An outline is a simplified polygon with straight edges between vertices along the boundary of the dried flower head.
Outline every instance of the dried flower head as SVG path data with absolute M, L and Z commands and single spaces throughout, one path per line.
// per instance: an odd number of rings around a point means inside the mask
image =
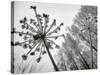
M 36 6 L 30 6 L 30 8 L 34 10 L 36 19 L 38 20 L 36 22 L 35 20 L 31 18 L 29 22 L 26 21 L 28 21 L 26 17 L 25 17 L 21 20 L 20 21 L 21 25 L 22 23 L 22 30 L 25 29 L 28 31 L 26 32 L 22 32 L 14 30 L 15 35 L 16 34 L 19 34 L 19 36 L 23 36 L 24 42 L 19 42 L 15 43 L 15 46 L 19 44 L 20 44 L 20 47 L 21 45 L 24 49 L 29 48 L 29 50 L 26 54 L 22 55 L 23 60 L 26 60 L 29 54 L 32 56 L 36 54 L 34 53 L 37 52 L 39 53 L 39 56 L 36 61 L 37 61 L 38 64 L 42 58 L 42 55 L 46 54 L 48 52 L 47 49 L 49 50 L 54 48 L 53 47 L 52 45 L 56 46 L 54 47 L 56 48 L 60 48 L 60 46 L 55 43 L 52 39 L 56 39 L 60 37 L 64 37 L 64 36 L 63 34 L 59 35 L 57 35 L 57 32 L 61 30 L 61 26 L 65 25 L 62 23 L 58 26 L 56 26 L 56 19 L 54 19 L 52 23 L 50 24 L 52 25 L 48 25 L 49 19 L 49 15 L 48 15 L 44 13 L 42 14 L 44 15 L 38 14 L 37 15 Z M 55 36 L 52 35 L 55 34 Z M 12 45 L 14 44 L 12 43 L 11 43 Z

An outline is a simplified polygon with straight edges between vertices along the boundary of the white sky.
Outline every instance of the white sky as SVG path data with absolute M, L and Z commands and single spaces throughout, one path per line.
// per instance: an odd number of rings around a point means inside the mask
M 55 19 L 57 20 L 57 25 L 58 25 L 63 22 L 64 24 L 64 25 L 61 29 L 60 33 L 58 34 L 66 33 L 65 29 L 67 28 L 65 27 L 72 25 L 74 16 L 75 16 L 75 13 L 76 15 L 80 7 L 79 5 L 72 5 L 62 4 L 58 4 L 42 3 L 26 2 L 15 2 L 14 11 L 14 21 L 15 29 L 16 27 L 18 31 L 19 30 L 21 29 L 21 24 L 20 26 L 19 20 L 24 19 L 22 18 L 26 16 L 28 19 L 33 18 L 33 19 L 35 18 L 34 15 L 35 17 L 34 11 L 30 9 L 30 7 L 31 5 L 36 6 L 37 6 L 37 11 L 39 14 L 46 13 L 50 15 L 50 20 L 51 24 L 54 18 Z M 24 66 L 28 64 L 28 62 L 30 63 L 28 69 L 27 67 L 26 73 L 29 72 L 29 71 L 32 66 L 32 71 L 30 72 L 42 72 L 53 71 L 53 67 L 49 58 L 48 57 L 47 53 L 46 56 L 45 54 L 39 64 L 37 64 L 34 58 L 36 57 L 29 57 L 28 61 L 26 63 L 25 61 L 23 65 L 20 66 Z M 16 47 L 14 53 L 15 51 L 15 64 L 17 69 L 18 67 L 21 62 L 22 61 L 20 56 L 24 53 L 22 52 L 25 52 L 25 50 L 23 50 L 23 48 Z M 57 41 L 56 40 L 57 44 L 61 45 L 64 40 L 61 38 L 60 37 Z M 54 52 L 53 50 L 52 52 L 53 57 L 57 52 L 56 48 Z M 16 35 L 15 37 L 15 41 L 18 40 L 20 40 L 20 37 L 19 39 Z M 20 71 L 18 70 L 16 69 L 16 71 Z

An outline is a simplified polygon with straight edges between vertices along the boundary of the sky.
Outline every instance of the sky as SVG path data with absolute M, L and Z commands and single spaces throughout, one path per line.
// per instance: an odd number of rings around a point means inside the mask
M 29 18 L 27 19 L 33 18 L 37 19 L 35 17 L 34 11 L 30 9 L 31 4 L 32 6 L 36 6 L 37 8 L 37 12 L 40 14 L 46 13 L 50 15 L 50 24 L 52 23 L 53 19 L 56 19 L 57 21 L 57 25 L 58 25 L 63 22 L 64 24 L 63 28 L 62 26 L 60 33 L 59 31 L 59 34 L 63 34 L 61 33 L 65 34 L 67 33 L 66 28 L 67 26 L 71 26 L 73 23 L 73 19 L 78 12 L 80 8 L 80 5 L 76 5 L 60 4 L 46 3 L 42 3 L 26 2 L 21 2 L 17 1 L 16 3 L 15 1 L 14 8 L 14 25 L 16 29 L 20 31 L 21 30 L 21 26 L 19 22 L 19 20 L 23 19 L 25 17 Z M 14 49 L 14 55 L 15 53 L 14 59 L 15 57 L 15 63 L 14 63 L 16 68 L 15 69 L 16 73 L 21 73 L 21 71 L 24 67 L 28 67 L 27 68 L 24 73 L 31 72 L 45 72 L 54 71 L 52 64 L 47 54 L 42 57 L 42 59 L 38 65 L 35 60 L 36 56 L 32 57 L 29 57 L 27 61 L 22 61 L 21 57 L 20 57 L 24 52 L 25 54 L 25 50 L 22 49 L 24 48 L 16 47 Z M 64 41 L 64 39 L 62 38 L 58 38 L 57 41 L 54 40 L 57 44 L 61 46 Z M 56 55 L 58 50 L 56 49 L 55 49 L 51 52 L 53 57 L 56 63 L 56 60 L 55 55 Z M 19 40 L 22 41 L 20 37 L 17 36 L 19 35 L 15 35 L 15 36 L 14 40 L 17 41 Z

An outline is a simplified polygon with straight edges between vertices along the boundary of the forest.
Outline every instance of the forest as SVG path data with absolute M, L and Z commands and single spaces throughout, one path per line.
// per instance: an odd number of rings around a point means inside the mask
M 98 53 L 97 44 L 97 7 L 93 6 L 81 6 L 79 13 L 75 16 L 73 23 L 74 24 L 70 27 L 68 27 L 65 29 L 69 32 L 67 34 L 66 32 L 65 42 L 63 43 L 63 47 L 58 53 L 59 58 L 60 56 L 60 62 L 58 62 L 58 67 L 59 65 L 60 70 L 79 70 L 83 69 L 81 70 L 86 69 L 96 69 L 97 67 L 97 51 Z

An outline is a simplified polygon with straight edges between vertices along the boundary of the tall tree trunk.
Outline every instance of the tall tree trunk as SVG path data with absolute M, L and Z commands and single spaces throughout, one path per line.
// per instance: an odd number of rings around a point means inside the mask
M 90 44 L 91 52 L 91 68 L 93 68 L 93 50 L 95 50 L 97 53 L 97 49 L 96 48 L 92 46 L 92 42 L 90 29 L 90 24 L 88 29 L 89 33 L 89 41 L 82 35 L 83 38 Z M 82 32 L 81 31 L 81 33 L 82 33 Z M 94 48 L 95 49 L 93 49 L 93 48 Z
M 74 59 L 72 58 L 74 64 L 77 70 L 79 70 L 79 69 Z
M 85 66 L 87 69 L 91 69 L 90 68 L 88 64 L 80 52 L 79 53 L 79 54 L 82 59 L 84 63 L 83 62 L 83 66 L 85 62 Z
M 90 69 L 90 68 L 87 62 L 83 56 L 80 52 L 78 48 L 76 48 L 76 49 L 84 63 L 83 62 L 83 66 L 85 63 L 85 67 L 88 69 Z
M 90 41 L 86 39 L 82 34 L 81 36 L 86 42 L 90 44 Z M 93 50 L 97 52 L 97 48 L 92 45 L 91 45 L 93 49 Z M 82 33 L 82 32 L 81 31 L 81 33 Z
M 69 53 L 72 60 L 77 70 L 79 69 L 77 65 L 75 60 L 74 59 L 73 55 L 68 51 L 68 53 Z
M 44 39 L 43 40 L 43 41 L 46 47 L 46 49 L 50 58 L 53 65 L 55 71 L 59 71 L 58 67 L 57 66 L 54 61 L 53 57 L 52 56 L 46 43 Z
M 89 27 L 89 39 L 90 39 L 90 48 L 91 48 L 91 67 L 93 69 L 93 49 L 92 49 L 92 39 L 91 39 L 91 32 L 90 32 L 90 27 Z M 90 25 L 89 25 L 90 26 Z

